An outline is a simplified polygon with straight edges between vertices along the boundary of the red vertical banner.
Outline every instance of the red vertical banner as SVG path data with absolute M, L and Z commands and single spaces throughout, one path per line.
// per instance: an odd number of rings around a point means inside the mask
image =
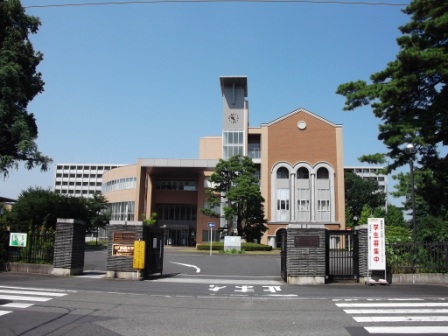
M 385 238 L 385 229 L 384 218 L 368 218 L 368 264 L 369 270 L 386 270 Z

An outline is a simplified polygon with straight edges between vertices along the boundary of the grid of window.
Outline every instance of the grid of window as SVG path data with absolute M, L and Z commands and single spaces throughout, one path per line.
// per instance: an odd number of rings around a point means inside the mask
M 196 181 L 192 180 L 172 179 L 169 180 L 165 179 L 164 180 L 160 180 L 155 182 L 155 188 L 158 190 L 169 190 L 182 191 L 180 190 L 189 191 L 195 191 L 197 190 Z
M 56 166 L 56 172 L 53 187 L 54 192 L 65 195 L 90 197 L 93 194 L 102 192 L 102 179 L 103 173 L 107 171 L 123 165 L 88 165 L 60 164 Z
M 104 184 L 103 185 L 103 192 L 108 192 L 122 190 L 135 189 L 136 185 L 136 177 L 130 177 L 126 178 L 121 178 L 116 180 L 112 180 Z
M 109 210 L 111 214 L 111 220 L 126 221 L 124 220 L 130 221 L 134 220 L 134 212 L 135 202 L 133 201 L 128 201 L 126 202 L 119 202 L 111 203 L 107 206 L 109 206 Z
M 244 131 L 223 131 L 223 159 L 226 160 L 233 156 L 238 155 L 244 155 Z
M 248 156 L 253 159 L 257 159 L 261 158 L 261 153 L 260 144 L 258 143 L 248 143 Z
M 168 204 L 161 204 L 156 206 L 157 212 L 157 219 L 161 221 L 196 221 L 197 215 L 197 205 Z

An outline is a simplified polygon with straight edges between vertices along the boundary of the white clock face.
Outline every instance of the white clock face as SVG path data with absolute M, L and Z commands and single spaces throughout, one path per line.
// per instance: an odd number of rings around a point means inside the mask
M 301 130 L 302 130 L 306 129 L 307 125 L 305 121 L 300 121 L 297 123 L 297 127 Z
M 239 119 L 239 116 L 235 113 L 230 113 L 228 117 L 229 122 L 235 124 L 233 123 L 237 123 Z

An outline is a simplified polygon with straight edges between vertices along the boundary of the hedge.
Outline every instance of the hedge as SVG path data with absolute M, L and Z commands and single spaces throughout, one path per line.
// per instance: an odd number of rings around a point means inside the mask
M 245 251 L 270 251 L 272 250 L 272 246 L 268 245 L 253 243 L 243 243 L 245 242 L 241 243 L 241 249 Z M 212 245 L 212 250 L 219 251 L 224 250 L 224 243 L 222 242 L 213 242 Z M 198 244 L 197 247 L 198 250 L 210 250 L 210 245 L 209 243 L 205 243 L 203 244 Z

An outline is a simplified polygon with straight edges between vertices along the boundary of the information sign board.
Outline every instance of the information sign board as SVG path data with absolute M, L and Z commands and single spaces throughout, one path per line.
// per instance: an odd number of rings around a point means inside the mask
M 26 247 L 27 243 L 27 234 L 25 233 L 10 233 L 10 237 L 9 246 L 20 247 Z
M 368 256 L 368 264 L 369 270 L 386 270 L 385 238 L 384 218 L 368 218 Z

